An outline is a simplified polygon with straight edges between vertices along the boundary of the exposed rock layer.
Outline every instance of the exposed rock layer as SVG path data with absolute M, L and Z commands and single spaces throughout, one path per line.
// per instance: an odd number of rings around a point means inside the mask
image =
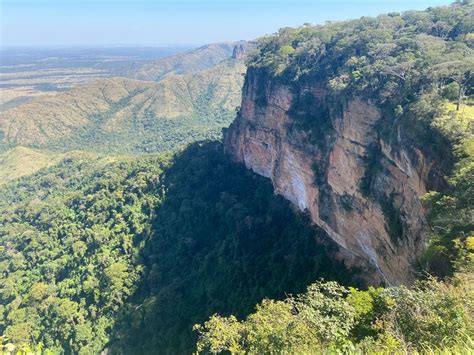
M 427 192 L 428 180 L 432 186 L 439 185 L 441 179 L 436 171 L 435 158 L 425 156 L 418 148 L 405 146 L 400 142 L 400 132 L 394 132 L 389 139 L 380 139 L 379 128 L 384 121 L 381 109 L 369 100 L 362 97 L 351 98 L 339 107 L 318 82 L 301 85 L 295 89 L 275 81 L 256 69 L 248 69 L 240 113 L 225 135 L 225 145 L 226 151 L 255 172 L 271 179 L 276 192 L 289 200 L 302 211 L 307 210 L 314 224 L 323 229 L 341 248 L 341 255 L 347 263 L 365 269 L 369 282 L 390 284 L 409 283 L 412 278 L 411 271 L 413 262 L 422 250 L 424 242 L 425 211 L 419 198 Z M 309 117 L 309 125 L 301 121 L 301 117 Z

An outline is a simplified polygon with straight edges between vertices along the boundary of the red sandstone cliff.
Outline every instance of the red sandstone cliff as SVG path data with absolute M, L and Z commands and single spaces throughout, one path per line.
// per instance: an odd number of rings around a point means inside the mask
M 393 132 L 390 142 L 380 137 L 377 127 L 382 123 L 382 112 L 377 105 L 362 97 L 354 97 L 345 101 L 340 110 L 329 108 L 328 101 L 333 100 L 317 82 L 304 84 L 296 90 L 263 75 L 257 70 L 249 69 L 244 88 L 241 110 L 236 120 L 225 133 L 225 146 L 226 152 L 255 172 L 271 179 L 276 193 L 285 197 L 301 210 L 307 210 L 314 224 L 323 229 L 341 248 L 341 255 L 349 265 L 355 265 L 367 270 L 367 279 L 375 283 L 397 284 L 411 282 L 412 264 L 424 246 L 425 211 L 419 198 L 427 192 L 427 181 L 435 175 L 435 159 L 427 157 L 419 149 L 396 144 L 400 139 L 400 132 Z M 295 107 L 300 110 L 327 110 L 318 126 L 308 129 L 296 124 L 294 116 Z M 302 96 L 312 96 L 311 107 L 297 108 Z M 378 167 L 373 173 L 367 161 L 375 149 L 377 153 L 372 159 Z M 319 132 L 315 140 L 315 131 Z M 365 190 L 361 187 L 365 181 Z

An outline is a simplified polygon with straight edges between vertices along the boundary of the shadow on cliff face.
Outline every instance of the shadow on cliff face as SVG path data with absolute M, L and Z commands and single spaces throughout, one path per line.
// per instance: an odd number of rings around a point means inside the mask
M 143 249 L 143 259 L 146 270 L 137 291 L 123 311 L 114 331 L 114 340 L 110 346 L 111 351 L 119 353 L 192 353 L 196 339 L 192 331 L 193 324 L 202 322 L 215 313 L 226 315 L 231 313 L 242 317 L 253 311 L 255 305 L 264 298 L 280 298 L 303 291 L 308 284 L 320 278 L 335 280 L 351 285 L 354 274 L 333 258 L 338 249 L 323 233 L 310 226 L 308 217 L 293 210 L 287 201 L 275 195 L 270 181 L 230 161 L 223 153 L 221 143 L 211 142 L 194 144 L 175 157 L 172 165 L 161 178 L 163 203 L 157 208 L 150 239 Z

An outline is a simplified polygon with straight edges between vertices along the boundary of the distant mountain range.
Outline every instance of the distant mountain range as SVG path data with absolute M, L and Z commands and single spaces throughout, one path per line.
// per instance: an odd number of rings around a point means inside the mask
M 242 54 L 252 47 L 244 42 L 212 44 L 158 60 L 144 65 L 135 71 L 126 73 L 127 77 L 117 77 L 97 79 L 67 91 L 37 97 L 28 102 L 0 113 L 0 145 L 3 151 L 18 145 L 61 151 L 80 150 L 119 154 L 164 151 L 200 139 L 219 137 L 221 128 L 228 125 L 234 117 L 236 108 L 240 103 L 245 67 Z

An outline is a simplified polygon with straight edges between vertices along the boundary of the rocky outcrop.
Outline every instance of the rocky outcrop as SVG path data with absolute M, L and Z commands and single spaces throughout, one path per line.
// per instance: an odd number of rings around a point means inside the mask
M 340 255 L 348 265 L 364 269 L 368 280 L 374 284 L 390 284 L 409 283 L 412 279 L 412 264 L 424 246 L 425 211 L 419 198 L 427 192 L 427 182 L 434 186 L 442 182 L 441 174 L 436 171 L 435 157 L 428 157 L 417 147 L 403 145 L 399 131 L 393 131 L 390 137 L 381 138 L 380 129 L 384 124 L 383 113 L 377 105 L 363 97 L 352 97 L 339 105 L 317 81 L 290 87 L 267 76 L 259 70 L 250 68 L 247 74 L 241 109 L 237 118 L 225 133 L 225 146 L 226 152 L 255 172 L 271 179 L 276 193 L 282 195 L 301 210 L 308 212 L 314 224 L 324 230 L 340 247 Z
M 232 59 L 239 60 L 245 60 L 251 52 L 255 50 L 256 48 L 256 43 L 248 41 L 241 41 L 234 46 L 232 54 Z

